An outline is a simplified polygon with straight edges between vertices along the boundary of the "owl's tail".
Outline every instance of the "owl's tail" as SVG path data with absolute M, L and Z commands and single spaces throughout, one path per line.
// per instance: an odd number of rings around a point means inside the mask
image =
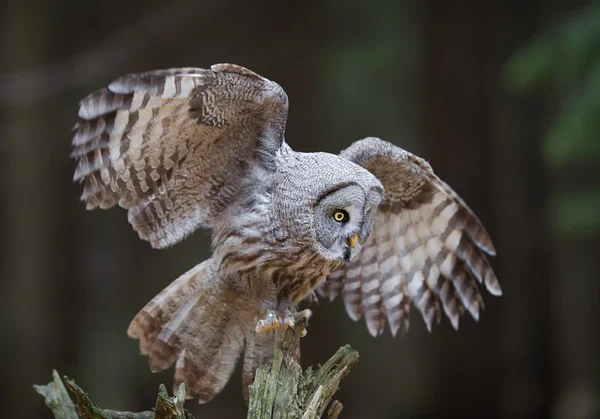
M 174 361 L 176 365 L 174 389 L 183 381 L 188 395 L 197 395 L 200 403 L 205 403 L 218 394 L 229 380 L 244 345 L 245 338 L 255 325 L 257 304 L 242 295 L 229 288 L 225 282 L 219 279 L 217 268 L 211 258 L 187 272 L 173 282 L 144 307 L 132 321 L 128 329 L 129 337 L 140 339 L 140 351 L 142 355 L 148 355 L 150 367 L 154 373 L 167 369 Z

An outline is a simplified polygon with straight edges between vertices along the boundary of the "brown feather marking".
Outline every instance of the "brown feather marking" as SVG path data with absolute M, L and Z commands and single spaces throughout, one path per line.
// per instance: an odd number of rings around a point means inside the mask
M 384 199 L 377 212 L 372 232 L 362 251 L 376 254 L 382 307 L 394 336 L 403 321 L 408 329 L 408 311 L 411 300 L 420 311 L 429 330 L 434 320 L 439 321 L 443 310 L 455 329 L 465 308 L 477 319 L 483 306 L 483 301 L 471 272 L 484 283 L 493 295 L 501 295 L 500 285 L 483 252 L 493 255 L 495 250 L 487 232 L 479 220 L 459 196 L 445 183 L 436 176 L 427 162 L 393 145 L 374 138 L 366 138 L 354 144 L 339 154 L 370 171 L 380 180 L 385 189 Z M 373 299 L 373 293 L 369 292 L 375 282 L 370 258 L 360 259 L 344 266 L 336 271 L 336 280 L 344 285 L 344 299 L 347 311 L 354 320 L 360 318 L 363 310 L 368 310 L 373 306 L 365 299 Z M 377 330 L 377 317 L 367 311 L 367 324 L 370 330 Z M 393 256 L 386 252 L 388 234 L 394 241 Z M 321 292 L 332 297 L 328 287 Z M 356 291 L 364 288 L 362 295 Z
M 370 255 L 366 263 L 362 257 L 361 261 L 363 273 L 360 290 L 361 292 L 361 300 L 368 329 L 371 335 L 375 337 L 379 335 L 383 332 L 385 325 L 380 287 L 380 276 L 379 267 L 374 257 L 376 255 Z M 361 256 L 367 255 L 363 250 Z
M 346 275 L 343 288 L 344 303 L 348 314 L 355 321 L 361 318 L 363 314 L 363 310 L 361 302 L 361 267 L 354 264 L 352 264 L 345 271 Z
M 288 105 L 286 94 L 278 85 L 241 67 L 224 64 L 209 70 L 191 68 L 171 69 L 127 75 L 116 80 L 107 87 L 89 95 L 80 103 L 80 120 L 75 127 L 73 156 L 79 160 L 74 178 L 84 181 L 83 199 L 88 209 L 112 207 L 116 203 L 129 210 L 128 219 L 142 239 L 150 241 L 153 247 L 165 247 L 176 243 L 199 226 L 211 227 L 215 221 L 237 197 L 251 165 L 272 169 L 275 154 L 282 144 Z
M 245 335 L 253 326 L 258 307 L 254 302 L 228 288 L 225 282 L 217 277 L 218 271 L 213 260 L 209 259 L 181 276 L 166 288 L 141 310 L 131 323 L 128 330 L 129 336 L 140 340 L 140 352 L 149 356 L 149 365 L 153 371 L 162 371 L 176 361 L 175 383 L 184 382 L 190 395 L 198 394 L 200 403 L 208 401 L 221 390 L 228 381 L 243 347 Z

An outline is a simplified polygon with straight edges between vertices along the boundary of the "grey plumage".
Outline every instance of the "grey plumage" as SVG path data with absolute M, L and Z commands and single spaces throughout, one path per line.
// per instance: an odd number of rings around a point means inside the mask
M 176 363 L 175 382 L 185 382 L 188 390 L 204 403 L 216 395 L 227 382 L 243 350 L 245 395 L 257 368 L 269 359 L 282 332 L 255 333 L 254 328 L 270 309 L 283 316 L 315 291 L 331 299 L 342 293 L 349 316 L 356 320 L 364 315 L 371 335 L 381 334 L 387 321 L 393 334 L 408 323 L 408 312 L 412 301 L 421 312 L 428 328 L 445 312 L 455 329 L 464 308 L 476 319 L 484 305 L 475 280 L 483 282 L 492 294 L 500 295 L 500 287 L 484 253 L 494 254 L 493 245 L 481 223 L 455 192 L 435 175 L 424 160 L 375 137 L 357 141 L 339 155 L 295 152 L 283 141 L 289 101 L 281 86 L 237 65 L 219 63 L 208 70 L 196 68 L 169 69 L 125 76 L 81 100 L 72 156 L 78 160 L 74 179 L 84 183 L 83 197 L 88 209 L 112 207 L 117 203 L 128 210 L 128 219 L 141 238 L 158 248 L 175 244 L 199 227 L 211 228 L 213 255 L 166 287 L 133 319 L 127 334 L 140 340 L 141 354 L 148 355 L 152 371 L 160 371 Z

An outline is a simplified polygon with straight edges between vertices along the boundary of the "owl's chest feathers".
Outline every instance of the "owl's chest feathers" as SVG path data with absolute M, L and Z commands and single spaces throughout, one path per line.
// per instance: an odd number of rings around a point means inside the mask
M 308 249 L 302 249 L 291 255 L 271 258 L 252 264 L 248 264 L 241 269 L 230 273 L 235 281 L 241 285 L 241 291 L 255 296 L 257 300 L 264 301 L 298 303 L 309 295 L 330 271 L 325 261 L 313 251 Z
M 213 238 L 214 257 L 219 265 L 220 275 L 225 278 L 241 292 L 254 296 L 257 300 L 288 301 L 296 304 L 310 294 L 319 283 L 326 277 L 333 267 L 322 256 L 317 253 L 307 240 L 299 240 L 295 233 L 287 230 L 272 212 L 269 196 L 253 198 L 253 205 L 249 206 L 243 211 L 230 218 L 228 223 L 215 230 Z

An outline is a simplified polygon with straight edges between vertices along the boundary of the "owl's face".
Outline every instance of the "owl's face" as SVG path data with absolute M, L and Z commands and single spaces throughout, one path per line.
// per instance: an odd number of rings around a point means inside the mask
M 355 184 L 346 184 L 324 194 L 317 202 L 314 214 L 314 228 L 317 244 L 321 252 L 329 259 L 334 259 L 342 262 L 346 262 L 353 258 L 359 252 L 371 231 L 376 210 L 381 201 L 383 191 L 380 185 L 367 186 Z

